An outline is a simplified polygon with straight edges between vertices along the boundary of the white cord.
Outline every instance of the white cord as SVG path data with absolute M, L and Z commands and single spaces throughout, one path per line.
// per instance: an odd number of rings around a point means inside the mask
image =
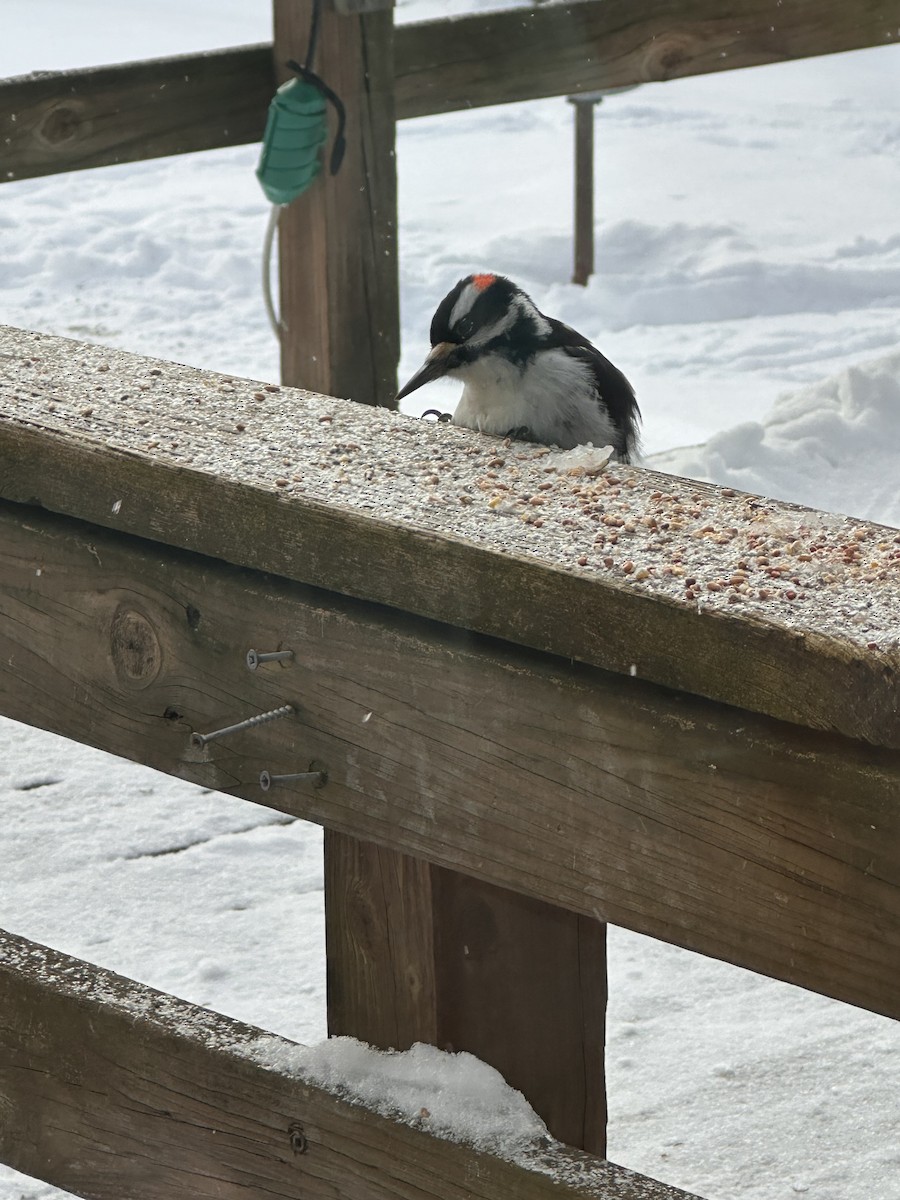
M 284 330 L 284 326 L 275 311 L 271 285 L 271 269 L 274 239 L 282 206 L 273 203 L 266 228 L 263 247 L 262 272 L 263 295 L 266 310 L 271 327 L 276 337 L 280 341 Z

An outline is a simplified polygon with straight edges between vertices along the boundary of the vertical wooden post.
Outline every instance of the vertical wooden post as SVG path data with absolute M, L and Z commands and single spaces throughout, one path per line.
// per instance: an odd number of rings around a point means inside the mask
M 326 831 L 326 941 L 328 949 L 329 1034 L 348 1034 L 384 1048 L 404 1049 L 421 1040 L 451 1051 L 468 1051 L 497 1068 L 531 1103 L 556 1138 L 599 1155 L 605 1154 L 606 1112 L 604 1062 L 606 991 L 605 924 L 391 851 Z
M 314 69 L 345 104 L 347 151 L 338 175 L 331 177 L 325 164 L 312 187 L 282 212 L 279 227 L 280 315 L 286 331 L 282 335 L 282 377 L 285 383 L 366 403 L 395 407 L 396 373 L 399 356 L 399 312 L 396 235 L 396 183 L 393 42 L 393 10 L 341 16 L 323 0 Z M 275 61 L 279 79 L 290 77 L 285 60 L 306 61 L 314 0 L 273 0 Z
M 595 261 L 594 236 L 594 128 L 595 106 L 602 102 L 602 94 L 594 92 L 567 98 L 574 108 L 574 263 L 572 282 L 584 286 L 594 271 Z
M 328 1030 L 330 1035 L 351 1035 L 381 1048 L 405 1049 L 417 1041 L 438 1045 L 434 965 L 434 929 L 430 864 L 326 829 L 325 834 L 325 882 Z
M 497 1067 L 530 1101 L 560 1140 L 603 1154 L 605 1144 L 603 1037 L 605 1014 L 605 928 L 600 924 L 332 831 L 325 831 L 325 863 L 329 1033 L 353 1035 L 381 1047 L 408 1048 L 415 1040 L 473 1053 Z M 286 383 L 371 403 L 392 404 L 399 355 L 392 37 L 392 11 L 372 11 L 373 0 L 340 0 L 345 16 L 324 2 L 314 70 L 342 97 L 347 109 L 347 152 L 336 178 L 323 171 L 311 189 L 282 214 L 280 225 L 281 318 L 287 328 L 282 341 L 282 377 Z M 282 77 L 284 60 L 306 58 L 313 0 L 274 0 L 276 62 Z
M 512 1086 L 523 1092 L 556 1138 L 602 1156 L 606 1150 L 605 1021 L 607 992 L 605 924 L 442 868 L 432 868 L 438 1044 L 448 1050 L 467 1050 L 496 1067 Z

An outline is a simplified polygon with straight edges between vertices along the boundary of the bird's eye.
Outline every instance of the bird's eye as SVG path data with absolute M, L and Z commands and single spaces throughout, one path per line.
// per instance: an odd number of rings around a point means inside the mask
M 463 316 L 457 321 L 455 329 L 459 337 L 464 340 L 470 336 L 474 331 L 475 326 L 474 322 L 470 316 Z

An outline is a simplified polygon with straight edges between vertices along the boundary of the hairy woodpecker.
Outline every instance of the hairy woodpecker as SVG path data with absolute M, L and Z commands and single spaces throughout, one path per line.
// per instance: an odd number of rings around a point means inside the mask
M 398 400 L 442 375 L 460 379 L 465 385 L 452 423 L 495 435 L 508 436 L 568 449 L 590 442 L 596 446 L 613 445 L 619 461 L 630 462 L 637 451 L 640 414 L 633 389 L 624 375 L 582 335 L 560 321 L 545 316 L 519 287 L 503 276 L 485 272 L 462 278 L 441 302 L 434 315 L 430 332 L 431 350 L 421 368 L 398 393 Z

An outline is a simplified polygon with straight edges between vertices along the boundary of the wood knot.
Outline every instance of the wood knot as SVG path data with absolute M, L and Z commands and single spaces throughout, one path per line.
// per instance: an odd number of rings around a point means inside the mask
M 674 31 L 668 31 L 654 37 L 648 47 L 644 65 L 643 75 L 646 81 L 664 80 L 675 76 L 683 64 L 697 55 L 698 49 L 697 38 Z
M 47 112 L 36 129 L 36 136 L 47 146 L 56 147 L 88 133 L 90 123 L 85 121 L 81 105 L 71 101 L 67 101 L 55 105 Z
M 138 611 L 120 607 L 114 615 L 110 635 L 111 658 L 117 675 L 122 682 L 133 687 L 146 687 L 158 676 L 162 663 L 162 653 L 158 638 L 149 620 Z

